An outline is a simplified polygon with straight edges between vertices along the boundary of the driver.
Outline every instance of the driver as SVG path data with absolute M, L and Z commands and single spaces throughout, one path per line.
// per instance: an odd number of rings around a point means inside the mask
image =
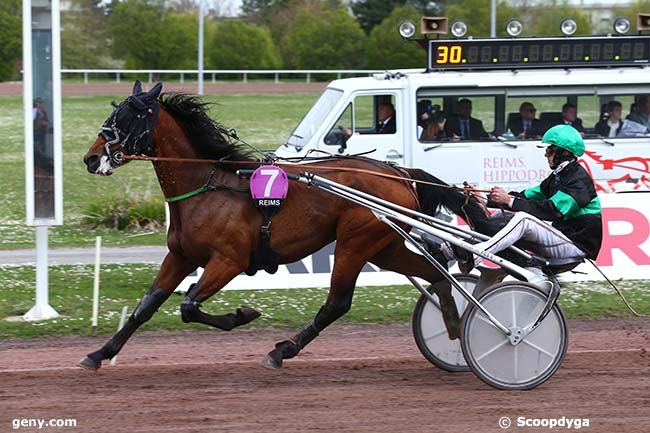
M 602 236 L 601 207 L 591 176 L 587 172 L 576 160 L 584 153 L 584 142 L 579 132 L 570 125 L 558 125 L 549 129 L 542 138 L 542 142 L 538 147 L 544 147 L 549 166 L 553 171 L 540 185 L 518 192 L 506 192 L 502 187 L 493 187 L 488 197 L 488 206 L 500 208 L 516 212 L 507 224 L 487 241 L 476 244 L 476 247 L 491 253 L 502 251 L 520 240 L 524 240 L 535 245 L 535 252 L 547 258 L 585 258 L 596 259 L 601 246 Z M 483 258 L 477 256 L 472 263 L 460 263 L 465 271 L 482 262 Z M 543 222 L 550 221 L 552 225 Z

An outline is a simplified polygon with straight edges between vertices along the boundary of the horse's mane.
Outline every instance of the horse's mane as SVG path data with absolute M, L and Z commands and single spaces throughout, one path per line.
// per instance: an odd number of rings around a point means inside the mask
M 163 93 L 159 99 L 161 106 L 179 123 L 193 147 L 203 158 L 216 159 L 224 159 L 242 161 L 251 160 L 250 151 L 244 150 L 243 146 L 226 135 L 227 129 L 222 126 L 215 120 L 209 117 L 208 113 L 211 103 L 204 102 L 196 95 L 184 93 Z

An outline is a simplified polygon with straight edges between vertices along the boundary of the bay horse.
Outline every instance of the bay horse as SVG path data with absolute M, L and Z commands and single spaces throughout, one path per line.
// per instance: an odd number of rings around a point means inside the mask
M 143 91 L 140 82 L 136 81 L 131 95 L 115 108 L 102 127 L 100 134 L 83 159 L 90 174 L 108 175 L 128 161 L 128 156 L 147 156 L 151 158 L 162 192 L 166 198 L 177 197 L 193 192 L 189 197 L 169 203 L 170 223 L 167 239 L 168 252 L 152 284 L 122 329 L 110 338 L 106 344 L 80 361 L 79 366 L 90 369 L 99 369 L 102 361 L 114 357 L 138 327 L 150 319 L 183 279 L 198 267 L 204 267 L 204 272 L 198 282 L 190 288 L 180 307 L 182 321 L 203 323 L 227 331 L 250 322 L 261 315 L 254 309 L 243 305 L 233 313 L 214 315 L 201 310 L 201 303 L 220 291 L 227 283 L 250 267 L 251 259 L 260 245 L 262 216 L 250 196 L 247 182 L 234 172 L 240 168 L 255 168 L 260 165 L 240 143 L 230 138 L 224 128 L 208 116 L 209 105 L 193 95 L 173 93 L 161 95 L 162 83 L 157 84 L 147 92 Z M 270 245 L 281 263 L 290 263 L 308 256 L 336 239 L 333 270 L 327 299 L 312 321 L 292 338 L 276 344 L 263 361 L 264 367 L 281 368 L 284 359 L 292 358 L 327 327 L 350 309 L 357 277 L 367 262 L 404 275 L 420 277 L 433 285 L 444 277 L 422 257 L 407 249 L 402 238 L 365 208 L 298 182 L 290 182 L 287 198 L 274 217 Z M 470 214 L 480 220 L 483 210 L 475 200 L 466 201 L 466 195 L 452 189 L 420 184 L 414 188 L 412 178 L 442 183 L 436 178 L 419 169 L 400 170 L 382 162 L 360 157 L 336 157 L 322 161 L 281 166 L 288 172 L 310 171 L 408 208 L 432 214 L 442 205 L 462 216 Z M 438 290 L 449 337 L 453 339 L 458 337 L 459 318 L 449 285 Z M 211 184 L 209 190 L 200 194 L 194 191 L 207 183 Z M 221 160 L 215 164 L 205 164 L 195 159 Z M 371 172 L 395 176 L 391 178 L 375 176 Z

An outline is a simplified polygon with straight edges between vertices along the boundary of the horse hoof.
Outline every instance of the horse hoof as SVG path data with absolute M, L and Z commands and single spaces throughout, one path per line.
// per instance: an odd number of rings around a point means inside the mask
M 239 315 L 246 321 L 243 323 L 248 323 L 260 317 L 261 313 L 258 311 L 252 308 L 245 306 L 240 306 L 237 310 L 237 315 Z
M 268 354 L 263 360 L 261 364 L 264 367 L 270 369 L 279 369 L 282 367 L 282 363 L 283 363 L 282 359 L 277 359 Z
M 99 363 L 96 362 L 89 357 L 85 357 L 77 363 L 77 367 L 84 368 L 82 369 L 94 370 L 94 371 L 98 370 L 101 366 L 101 362 Z

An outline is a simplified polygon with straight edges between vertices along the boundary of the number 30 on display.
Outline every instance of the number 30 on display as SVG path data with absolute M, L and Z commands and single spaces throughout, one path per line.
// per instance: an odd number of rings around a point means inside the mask
M 448 64 L 446 63 L 456 64 L 461 63 L 462 51 L 462 46 L 450 46 L 442 45 L 437 47 L 437 52 L 438 56 L 435 63 L 442 64 Z

